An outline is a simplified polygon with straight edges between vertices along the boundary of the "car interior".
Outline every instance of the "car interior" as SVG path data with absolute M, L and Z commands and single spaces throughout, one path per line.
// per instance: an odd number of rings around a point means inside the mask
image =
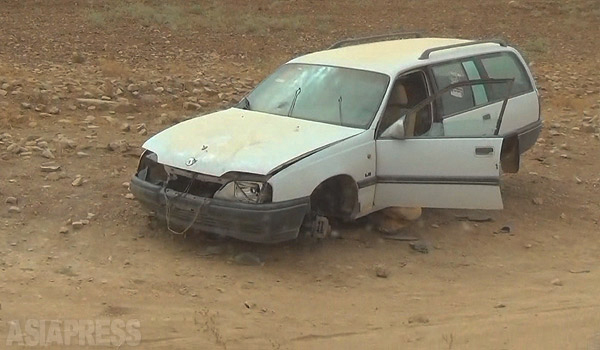
M 420 71 L 417 71 L 403 76 L 397 79 L 393 87 L 383 116 L 380 123 L 379 132 L 380 134 L 388 128 L 403 116 L 428 97 L 428 93 L 424 73 Z M 405 132 L 407 136 L 420 136 L 426 134 L 432 127 L 432 108 L 428 105 L 416 111 L 416 116 L 407 116 L 405 127 Z

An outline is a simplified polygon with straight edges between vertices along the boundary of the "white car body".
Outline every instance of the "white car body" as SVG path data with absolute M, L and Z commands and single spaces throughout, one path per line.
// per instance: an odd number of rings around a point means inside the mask
M 213 199 L 193 199 L 210 209 L 211 205 L 227 206 L 219 192 L 236 191 L 236 187 L 224 191 L 223 186 L 234 181 L 228 174 L 243 174 L 236 177 L 245 180 L 243 173 L 268 184 L 270 198 L 268 203 L 243 204 L 244 215 L 250 215 L 240 224 L 223 227 L 226 223 L 202 224 L 202 220 L 212 223 L 211 218 L 196 214 L 186 220 L 179 220 L 181 225 L 251 241 L 274 242 L 296 238 L 302 222 L 314 215 L 315 191 L 332 187 L 344 193 L 344 216 L 354 219 L 388 207 L 411 207 L 497 209 L 503 208 L 499 180 L 504 164 L 514 173 L 518 169 L 519 155 L 535 143 L 541 127 L 538 95 L 533 78 L 520 54 L 513 48 L 495 43 L 476 43 L 463 40 L 430 38 L 396 40 L 357 45 L 317 52 L 293 59 L 286 64 L 316 65 L 348 68 L 384 74 L 389 77 L 389 84 L 372 122 L 365 128 L 343 126 L 236 108 L 198 117 L 174 126 L 152 137 L 143 146 L 167 172 L 197 174 L 201 180 L 219 182 L 223 187 L 215 193 Z M 428 133 L 433 134 L 434 127 L 444 127 L 441 136 L 417 136 L 393 138 L 377 130 L 397 83 L 410 74 L 416 82 L 421 74 L 432 99 L 445 97 L 443 90 L 437 96 L 433 86 L 433 68 L 440 64 L 507 52 L 520 64 L 530 88 L 522 93 L 492 102 L 491 85 L 471 84 L 447 89 L 452 96 L 463 98 L 465 92 L 473 95 L 473 108 L 444 117 L 436 110 L 437 102 L 424 105 L 426 116 L 414 116 L 418 123 L 430 122 Z M 255 219 L 247 212 L 263 207 L 276 212 L 284 210 L 276 203 L 290 203 L 295 209 L 293 222 L 280 234 L 270 234 L 277 228 L 270 216 L 262 215 Z M 165 216 L 169 216 L 169 207 L 177 204 L 163 201 L 149 188 L 136 176 L 131 188 L 139 199 L 151 207 L 167 207 Z M 261 228 L 243 229 L 254 222 L 269 226 L 266 233 L 258 232 Z M 180 210 L 194 212 L 192 202 L 180 206 Z M 163 183 L 163 197 L 174 196 Z M 393 127 L 404 129 L 405 121 L 403 116 L 401 125 L 395 121 Z M 479 106 L 475 100 L 482 95 L 486 100 Z M 470 74 L 465 60 L 463 64 L 466 76 Z M 482 78 L 469 76 L 469 80 L 476 82 Z M 340 95 L 340 124 L 342 116 L 342 99 Z M 424 59 L 425 51 L 440 48 L 431 52 Z M 483 60 L 472 59 L 481 66 Z

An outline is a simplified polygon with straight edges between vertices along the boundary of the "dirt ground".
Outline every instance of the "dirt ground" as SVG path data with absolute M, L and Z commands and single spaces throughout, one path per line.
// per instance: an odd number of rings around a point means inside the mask
M 140 323 L 142 349 L 600 349 L 600 115 L 600 4 L 597 0 L 427 1 L 356 0 L 340 1 L 291 0 L 219 1 L 150 1 L 0 0 L 0 348 L 17 348 L 4 343 L 12 321 L 57 320 L 137 319 Z M 148 213 L 128 194 L 127 183 L 135 170 L 143 141 L 166 127 L 194 115 L 221 108 L 238 99 L 278 65 L 299 54 L 321 49 L 341 38 L 404 30 L 426 30 L 430 35 L 475 38 L 503 37 L 523 50 L 530 61 L 543 97 L 544 131 L 537 145 L 523 157 L 520 173 L 503 177 L 504 210 L 485 213 L 430 209 L 406 231 L 422 237 L 431 246 L 428 254 L 417 253 L 404 242 L 385 240 L 366 220 L 336 228 L 340 238 L 266 246 L 230 241 L 213 241 L 202 235 L 173 236 L 149 219 Z M 262 264 L 246 267 L 238 254 L 246 252 L 261 259 Z M 459 219 L 464 215 L 490 216 L 486 222 Z M 511 234 L 494 232 L 510 224 Z M 100 103 L 80 99 L 105 99 Z

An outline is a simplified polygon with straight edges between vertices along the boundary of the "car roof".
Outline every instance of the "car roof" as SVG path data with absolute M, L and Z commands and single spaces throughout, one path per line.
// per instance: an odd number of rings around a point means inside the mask
M 380 72 L 393 77 L 404 70 L 449 58 L 456 58 L 478 53 L 486 53 L 492 51 L 502 51 L 500 45 L 492 43 L 484 43 L 439 51 L 432 53 L 431 58 L 422 61 L 418 58 L 428 49 L 450 45 L 472 42 L 471 40 L 444 38 L 415 38 L 385 41 L 349 46 L 311 53 L 294 59 L 287 63 L 296 63 L 326 65 Z

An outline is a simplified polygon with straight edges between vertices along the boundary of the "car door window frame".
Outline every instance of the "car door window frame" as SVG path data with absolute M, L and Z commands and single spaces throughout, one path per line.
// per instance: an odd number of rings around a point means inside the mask
M 405 116 L 413 114 L 428 104 L 433 104 L 441 94 L 445 93 L 455 88 L 460 87 L 478 85 L 482 85 L 490 83 L 507 83 L 508 85 L 507 95 L 504 99 L 478 106 L 472 109 L 455 114 L 458 115 L 469 111 L 487 106 L 494 103 L 502 102 L 502 106 L 500 112 L 495 130 L 493 135 L 486 136 L 490 138 L 503 137 L 498 135 L 508 100 L 511 98 L 510 92 L 514 79 L 481 79 L 477 80 L 469 80 L 456 83 L 437 91 L 426 99 L 422 101 L 405 114 Z M 408 136 L 407 139 L 434 139 L 445 138 L 432 136 L 430 137 L 418 137 Z M 447 138 L 482 138 L 479 136 L 453 136 Z M 382 140 L 394 140 L 392 137 L 382 137 L 378 134 L 377 139 Z M 451 118 L 451 116 L 447 116 L 445 119 Z

